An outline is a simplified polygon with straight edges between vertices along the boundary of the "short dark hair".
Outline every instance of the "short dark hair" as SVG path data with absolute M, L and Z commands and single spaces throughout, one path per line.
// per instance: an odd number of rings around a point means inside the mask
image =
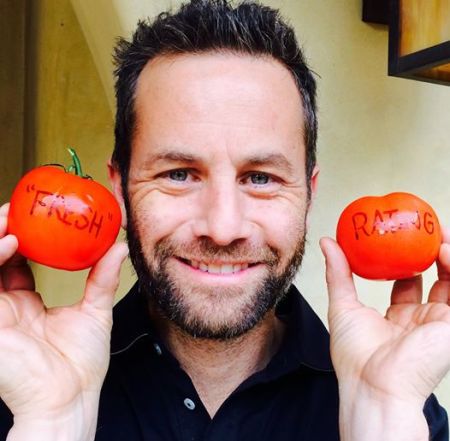
M 149 61 L 160 55 L 211 52 L 225 50 L 258 56 L 263 55 L 270 56 L 282 63 L 293 75 L 302 98 L 306 152 L 306 174 L 309 183 L 316 161 L 317 119 L 316 114 L 316 85 L 314 77 L 307 65 L 292 28 L 280 16 L 279 11 L 251 1 L 245 1 L 233 7 L 229 0 L 192 0 L 185 4 L 175 13 L 162 13 L 152 22 L 140 20 L 131 41 L 119 39 L 114 53 L 115 65 L 117 109 L 115 127 L 115 144 L 112 161 L 122 175 L 122 185 L 126 194 L 131 153 L 131 149 L 136 119 L 134 103 L 137 80 L 142 70 Z

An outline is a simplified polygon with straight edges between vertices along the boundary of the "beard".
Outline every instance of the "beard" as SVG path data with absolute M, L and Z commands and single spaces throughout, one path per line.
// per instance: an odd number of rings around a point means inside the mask
M 184 333 L 195 338 L 218 340 L 230 340 L 242 336 L 260 323 L 266 315 L 284 297 L 302 262 L 305 246 L 305 221 L 298 229 L 297 245 L 286 263 L 282 264 L 279 251 L 273 247 L 267 246 L 263 247 L 252 245 L 245 239 L 239 239 L 226 246 L 219 246 L 207 237 L 202 237 L 188 243 L 177 243 L 168 238 L 164 238 L 155 243 L 152 257 L 145 255 L 138 228 L 132 216 L 128 213 L 127 234 L 131 260 L 137 276 L 140 291 L 146 295 L 150 306 L 159 316 L 170 321 Z M 186 260 L 175 256 L 185 256 L 207 262 L 212 261 L 256 262 L 265 266 L 264 275 L 247 286 L 214 286 L 190 285 L 178 277 L 173 259 Z

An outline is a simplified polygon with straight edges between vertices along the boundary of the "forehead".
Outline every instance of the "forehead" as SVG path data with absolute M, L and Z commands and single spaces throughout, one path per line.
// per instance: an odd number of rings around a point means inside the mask
M 279 153 L 280 149 L 296 156 L 300 160 L 304 160 L 304 131 L 303 112 L 300 94 L 292 75 L 281 63 L 269 57 L 258 57 L 227 52 L 223 53 L 212 53 L 160 56 L 150 61 L 143 70 L 138 80 L 135 97 L 136 129 L 133 146 L 133 156 L 140 156 L 151 150 L 166 149 L 195 149 L 197 156 L 202 153 L 217 156 L 218 152 L 224 151 L 250 155 Z

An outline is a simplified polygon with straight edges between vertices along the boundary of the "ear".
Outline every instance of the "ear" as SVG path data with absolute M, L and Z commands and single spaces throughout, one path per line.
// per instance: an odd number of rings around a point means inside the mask
M 123 194 L 122 189 L 122 180 L 121 175 L 118 169 L 112 163 L 110 158 L 107 164 L 108 168 L 108 176 L 113 193 L 120 207 L 122 218 L 121 225 L 125 230 L 127 223 L 127 219 L 125 206 Z
M 309 220 L 310 214 L 312 210 L 313 203 L 316 197 L 318 185 L 318 178 L 319 172 L 320 170 L 318 165 L 315 165 L 309 183 L 311 191 L 311 197 L 309 202 L 306 220 L 306 226 L 308 230 L 309 228 Z
M 310 181 L 311 195 L 311 202 L 315 199 L 317 191 L 318 183 L 318 178 L 319 172 L 320 170 L 318 165 L 315 165 L 312 174 Z

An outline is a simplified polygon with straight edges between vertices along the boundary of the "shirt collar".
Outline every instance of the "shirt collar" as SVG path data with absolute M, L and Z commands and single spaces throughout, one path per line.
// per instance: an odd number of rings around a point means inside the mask
M 145 337 L 150 337 L 152 334 L 151 325 L 148 312 L 148 306 L 144 295 L 140 294 L 137 281 L 127 295 L 116 304 L 113 310 L 113 325 L 111 335 L 111 355 L 115 355 L 126 351 L 133 346 L 135 342 Z
M 329 333 L 320 319 L 293 284 L 290 288 L 286 295 L 277 306 L 276 311 L 277 316 L 285 322 L 287 327 L 285 340 L 277 355 L 282 356 L 287 354 L 290 360 L 289 363 L 292 367 L 296 364 L 320 371 L 325 371 L 330 372 L 334 371 L 329 350 L 330 344 Z
M 288 361 L 289 369 L 301 366 L 321 371 L 334 371 L 329 352 L 329 335 L 324 325 L 293 284 L 286 295 L 277 306 L 276 311 L 277 316 L 287 324 L 287 330 L 285 339 L 280 349 L 270 364 L 279 362 L 281 358 Z M 143 338 L 157 339 L 153 331 L 149 317 L 147 302 L 144 295 L 140 292 L 136 283 L 125 297 L 114 307 L 113 316 L 113 325 L 111 337 L 111 355 L 124 352 L 133 346 L 135 342 Z

